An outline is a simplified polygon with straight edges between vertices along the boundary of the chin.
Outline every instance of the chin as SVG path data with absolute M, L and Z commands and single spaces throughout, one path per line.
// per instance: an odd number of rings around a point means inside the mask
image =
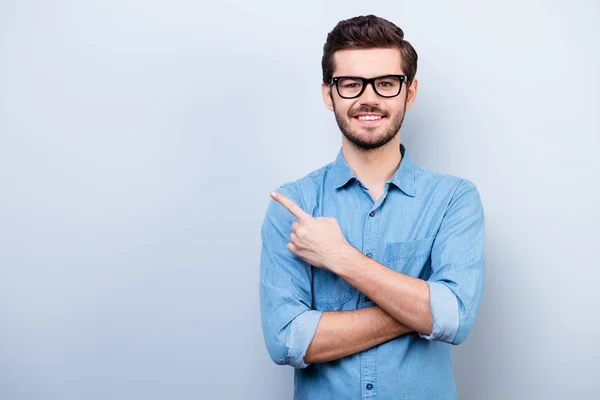
M 354 135 L 348 136 L 350 135 L 345 135 L 348 140 L 356 146 L 362 149 L 368 150 L 372 150 L 380 148 L 388 144 L 392 140 L 394 136 L 387 138 L 378 138 L 375 140 L 372 138 L 363 138 L 359 136 Z

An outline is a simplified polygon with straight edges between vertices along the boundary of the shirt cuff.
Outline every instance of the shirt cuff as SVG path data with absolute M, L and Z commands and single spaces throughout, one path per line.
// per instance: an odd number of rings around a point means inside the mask
M 316 332 L 317 327 L 323 311 L 307 310 L 296 317 L 291 323 L 289 333 L 286 340 L 287 354 L 287 360 L 289 364 L 296 368 L 305 368 L 311 364 L 304 363 L 304 357 L 309 346 Z
M 432 332 L 430 335 L 419 334 L 422 338 L 430 340 L 438 340 L 449 343 L 452 343 L 456 337 L 459 325 L 459 319 L 458 300 L 454 294 L 445 284 L 438 282 L 428 282 L 430 293 L 430 305 L 433 323 Z

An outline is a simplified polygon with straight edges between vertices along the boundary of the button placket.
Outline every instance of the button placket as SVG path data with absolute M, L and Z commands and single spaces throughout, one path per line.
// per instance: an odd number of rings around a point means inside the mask
M 377 369 L 376 356 L 377 348 L 373 348 L 363 351 L 360 355 L 362 394 L 362 399 L 373 399 L 377 397 L 377 389 L 375 385 L 377 381 Z M 378 221 L 380 214 L 377 210 L 381 203 L 381 200 L 370 209 L 366 217 L 363 241 L 363 249 L 366 256 L 373 259 L 377 259 L 378 255 L 379 233 Z M 363 299 L 363 303 L 371 300 L 362 294 Z
M 369 249 L 373 248 L 373 241 L 371 237 L 371 232 L 373 232 L 373 224 L 376 224 L 377 220 L 378 219 L 374 218 L 377 214 L 376 210 L 371 210 L 368 214 L 366 221 L 365 228 L 365 249 Z M 369 258 L 374 258 L 374 253 L 370 250 L 364 254 Z M 363 295 L 364 299 L 363 300 L 364 303 L 368 303 L 371 302 L 371 299 L 365 295 Z M 375 232 L 375 237 L 377 234 Z

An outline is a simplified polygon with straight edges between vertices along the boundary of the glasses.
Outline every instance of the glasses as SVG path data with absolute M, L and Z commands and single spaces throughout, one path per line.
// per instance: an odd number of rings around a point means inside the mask
M 356 98 L 362 95 L 367 85 L 371 84 L 376 94 L 385 98 L 390 98 L 398 96 L 400 94 L 403 82 L 407 82 L 409 78 L 405 75 L 385 75 L 368 79 L 366 78 L 350 76 L 344 76 L 334 77 L 331 79 L 330 86 L 335 84 L 338 94 L 345 99 L 351 99 Z

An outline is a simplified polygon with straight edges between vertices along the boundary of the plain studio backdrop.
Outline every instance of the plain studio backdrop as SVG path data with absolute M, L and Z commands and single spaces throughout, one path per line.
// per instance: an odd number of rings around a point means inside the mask
M 92 1 L 2 1 L 0 12 L 0 400 L 133 399 L 292 399 L 292 367 L 275 365 L 268 356 L 260 329 L 258 287 L 261 225 L 271 190 L 333 161 L 342 142 L 334 117 L 322 104 L 320 58 L 326 35 L 340 19 L 373 13 L 397 23 L 418 52 L 420 88 L 415 106 L 408 113 L 400 135 L 416 163 L 427 168 L 464 177 L 478 185 L 487 217 L 486 280 L 484 301 L 475 327 L 465 344 L 453 348 L 456 379 L 461 399 L 600 399 L 600 290 L 599 89 L 600 7 L 597 1 L 390 1 L 297 2 Z

